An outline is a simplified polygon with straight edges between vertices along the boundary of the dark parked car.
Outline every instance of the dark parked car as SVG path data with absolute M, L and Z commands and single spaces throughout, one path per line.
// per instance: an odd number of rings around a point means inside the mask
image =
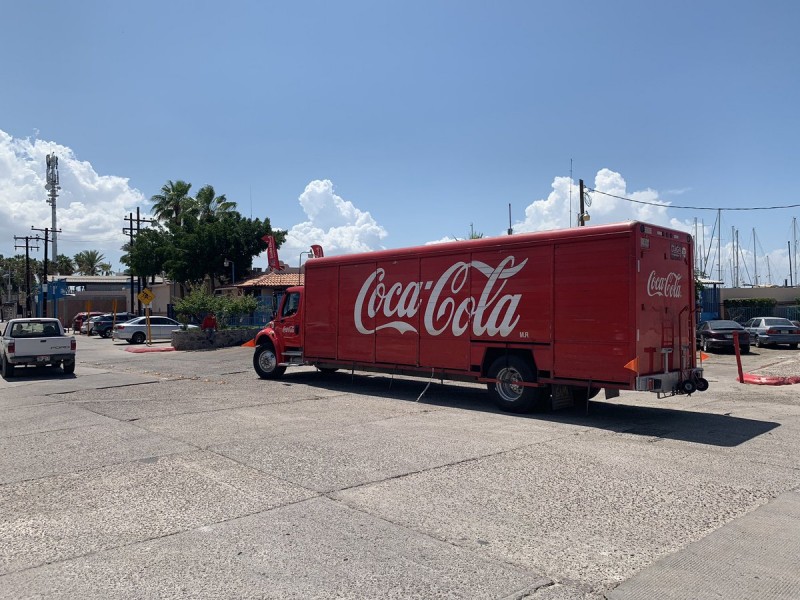
M 758 317 L 749 320 L 745 325 L 751 339 L 751 343 L 758 347 L 776 344 L 788 344 L 790 348 L 796 349 L 800 341 L 800 328 L 788 319 L 776 317 Z
M 729 320 L 713 320 L 700 323 L 697 329 L 696 334 L 697 345 L 705 352 L 717 349 L 732 349 L 734 346 L 734 333 L 739 331 L 739 339 L 740 351 L 743 353 L 749 353 L 750 349 L 750 338 L 745 328 L 737 322 Z
M 125 312 L 121 313 L 109 313 L 89 319 L 89 325 L 87 333 L 89 336 L 96 334 L 103 338 L 107 338 L 111 337 L 112 327 L 117 324 L 123 323 L 137 317 L 132 313 Z

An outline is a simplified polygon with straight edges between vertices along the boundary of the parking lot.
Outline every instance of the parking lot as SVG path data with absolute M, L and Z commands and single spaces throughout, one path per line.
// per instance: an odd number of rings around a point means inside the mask
M 482 386 L 434 382 L 419 400 L 428 380 L 343 372 L 325 376 L 309 368 L 290 371 L 279 381 L 260 381 L 251 367 L 252 348 L 230 348 L 213 351 L 129 353 L 125 343 L 79 335 L 76 375 L 33 370 L 0 385 L 0 598 L 544 598 L 800 598 L 796 561 L 800 547 L 800 386 L 739 385 L 733 354 L 711 354 L 705 363 L 708 392 L 663 399 L 642 393 L 592 401 L 588 409 L 519 416 L 495 411 Z M 800 374 L 800 350 L 755 347 L 743 360 L 745 372 Z

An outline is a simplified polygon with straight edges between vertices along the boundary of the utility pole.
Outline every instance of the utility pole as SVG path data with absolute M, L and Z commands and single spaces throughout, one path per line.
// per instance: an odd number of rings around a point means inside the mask
M 15 241 L 15 250 L 24 247 L 16 243 L 17 240 L 25 240 L 25 282 L 26 286 L 25 309 L 25 317 L 31 317 L 30 296 L 30 257 L 29 259 L 30 244 L 32 240 L 38 242 L 41 238 L 38 236 L 14 236 Z M 37 245 L 34 249 L 39 249 Z
M 57 230 L 56 213 L 56 199 L 60 188 L 59 184 L 58 163 L 58 157 L 54 154 L 48 154 L 46 158 L 47 166 L 46 178 L 47 182 L 45 188 L 49 193 L 49 199 L 46 201 L 52 206 L 52 229 L 53 261 L 58 266 L 57 241 L 57 233 L 61 230 Z M 56 273 L 58 273 L 58 268 L 56 265 Z
M 124 218 L 128 223 L 128 227 L 123 229 L 123 233 L 129 234 L 130 251 L 132 251 L 135 237 L 140 231 L 141 223 L 154 223 L 156 220 L 141 218 L 139 206 L 136 210 L 136 217 L 134 218 L 133 213 L 129 213 L 129 216 Z M 133 311 L 134 303 L 134 278 L 133 267 L 130 267 L 130 293 L 131 311 Z M 138 300 L 137 309 L 137 314 L 141 316 L 141 302 Z M 141 277 L 137 275 L 138 291 L 141 291 Z
M 580 178 L 579 183 L 579 209 L 578 226 L 585 226 L 586 221 L 590 220 L 590 215 L 585 210 L 585 206 L 591 206 L 591 199 L 585 191 L 584 181 Z
M 49 233 L 53 233 L 54 238 L 56 232 L 47 228 L 41 229 L 31 227 L 32 230 L 44 232 L 44 257 L 43 280 L 42 290 L 43 296 L 42 316 L 47 318 L 48 296 L 48 239 Z

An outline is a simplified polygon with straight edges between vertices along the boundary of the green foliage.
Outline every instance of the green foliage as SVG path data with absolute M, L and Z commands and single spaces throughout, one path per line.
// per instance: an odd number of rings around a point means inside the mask
M 700 279 L 705 275 L 699 270 L 695 269 L 694 274 L 695 289 L 698 297 L 700 297 L 701 292 L 706 288 L 705 284 Z
M 279 247 L 285 239 L 286 231 L 273 231 L 268 219 L 247 219 L 234 209 L 235 203 L 226 199 L 225 195 L 217 196 L 212 186 L 208 185 L 199 190 L 197 200 L 187 196 L 192 184 L 169 181 L 162 189 L 162 195 L 153 196 L 155 214 L 166 222 L 155 227 L 141 230 L 132 244 L 126 244 L 123 248 L 128 252 L 121 259 L 135 274 L 146 276 L 164 274 L 174 281 L 184 284 L 196 285 L 208 279 L 213 287 L 220 278 L 228 280 L 233 272 L 242 274 L 252 269 L 253 257 L 266 250 L 266 243 L 260 238 L 273 234 Z M 225 266 L 225 260 L 233 261 L 233 266 Z
M 191 188 L 191 184 L 184 181 L 180 180 L 174 182 L 170 180 L 161 189 L 161 194 L 152 195 L 151 200 L 154 204 L 153 209 L 153 213 L 156 218 L 162 221 L 169 222 L 180 225 L 186 212 L 191 214 L 195 200 L 188 195 Z
M 67 255 L 59 254 L 55 263 L 48 263 L 48 274 L 73 275 L 76 268 L 75 262 Z
M 0 255 L 0 273 L 5 274 L 11 273 L 10 279 L 12 291 L 21 291 L 25 290 L 26 283 L 25 256 L 23 254 L 5 258 Z M 42 262 L 33 258 L 29 258 L 30 272 L 30 283 L 32 291 L 35 287 L 34 273 L 41 273 L 43 266 Z M 8 278 L 3 277 L 1 281 L 3 289 L 7 289 Z
M 192 318 L 199 322 L 209 313 L 214 313 L 221 322 L 229 317 L 236 317 L 250 314 L 258 308 L 258 301 L 253 296 L 214 296 L 201 287 L 196 287 L 184 298 L 175 300 L 175 310 L 180 321 L 186 323 Z
M 82 275 L 98 275 L 100 272 L 100 266 L 105 259 L 103 254 L 96 250 L 84 250 L 74 255 L 74 260 L 78 270 Z
M 771 309 L 777 305 L 777 299 L 773 298 L 730 298 L 724 300 L 723 304 L 726 309 L 733 308 L 767 308 Z
M 174 299 L 174 309 L 179 318 L 183 322 L 187 322 L 190 318 L 194 318 L 198 323 L 208 312 L 216 312 L 216 298 L 201 287 L 193 289 L 185 297 L 178 299 Z

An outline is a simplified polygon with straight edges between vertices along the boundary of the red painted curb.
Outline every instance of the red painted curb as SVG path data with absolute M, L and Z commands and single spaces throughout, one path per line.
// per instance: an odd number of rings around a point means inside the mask
M 780 385 L 788 385 L 800 383 L 800 377 L 794 376 L 789 377 L 769 376 L 765 376 L 749 373 L 744 373 L 743 380 L 738 378 L 736 379 L 746 384 L 767 385 L 771 385 L 775 386 Z
M 176 348 L 169 346 L 165 346 L 161 347 L 147 347 L 125 348 L 125 352 L 137 353 L 160 352 L 165 352 L 174 351 Z

